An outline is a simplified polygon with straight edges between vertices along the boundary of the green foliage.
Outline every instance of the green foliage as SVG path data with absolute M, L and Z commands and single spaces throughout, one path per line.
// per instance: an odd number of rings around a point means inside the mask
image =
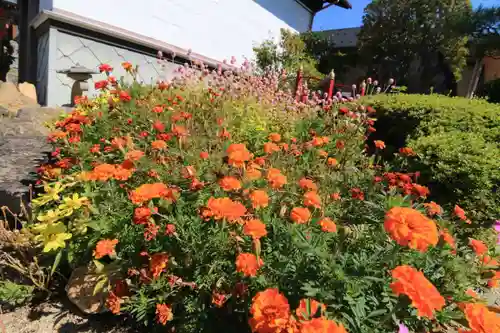
M 34 287 L 32 286 L 19 284 L 9 281 L 0 281 L 0 304 L 6 304 L 13 307 L 22 305 L 26 303 L 31 299 L 33 295 Z
M 486 286 L 481 261 L 473 254 L 457 217 L 447 210 L 429 219 L 425 217 L 426 189 L 417 184 L 415 175 L 391 174 L 402 179 L 391 185 L 377 157 L 365 155 L 365 138 L 374 121 L 372 112 L 355 101 L 346 105 L 296 104 L 293 95 L 280 89 L 275 75 L 259 77 L 246 74 L 212 74 L 209 87 L 200 86 L 201 73 L 197 71 L 169 86 L 117 85 L 94 100 L 82 100 L 74 112 L 56 123 L 49 137 L 57 149 L 55 164 L 41 167 L 45 193 L 35 199 L 33 212 L 37 222 L 26 227 L 26 232 L 36 244 L 65 253 L 60 260 L 93 268 L 95 272 L 110 275 L 97 287 L 110 290 L 106 304 L 114 313 L 125 312 L 150 328 L 180 332 L 249 332 L 249 319 L 258 315 L 251 308 L 258 293 L 275 288 L 286 298 L 290 308 L 278 325 L 306 325 L 308 321 L 295 314 L 297 307 L 311 298 L 325 305 L 323 317 L 344 325 L 348 332 L 371 333 L 394 332 L 401 322 L 416 332 L 452 325 L 464 316 L 455 303 L 467 300 L 465 290 L 471 287 L 482 289 Z M 435 320 L 420 318 L 406 295 L 396 296 L 391 286 L 393 269 L 406 264 L 422 272 L 443 297 L 451 300 L 437 312 Z M 402 215 L 400 234 L 408 236 L 408 229 L 425 222 L 431 228 L 414 238 L 415 242 L 432 242 L 418 251 L 413 243 L 407 246 L 385 222 L 388 210 L 396 208 L 417 216 L 410 226 Z M 269 201 L 260 207 L 252 200 L 256 190 L 265 191 Z M 456 237 L 453 245 L 437 239 L 443 230 Z M 495 256 L 494 239 L 484 237 L 491 255 Z M 264 230 L 249 231 L 255 219 Z
M 430 186 L 432 197 L 440 202 L 448 202 L 451 208 L 455 203 L 465 208 L 480 222 L 490 223 L 500 215 L 500 198 L 498 194 L 500 182 L 500 145 L 500 106 L 481 100 L 473 100 L 457 97 L 453 98 L 437 95 L 377 95 L 366 100 L 375 108 L 379 116 L 376 124 L 377 132 L 372 135 L 373 139 L 383 140 L 388 146 L 386 158 L 391 159 L 393 153 L 398 149 L 408 145 L 416 151 L 419 157 L 410 161 L 409 169 L 422 172 L 422 181 Z
M 320 77 L 324 76 L 316 69 L 317 61 L 307 49 L 307 45 L 304 41 L 301 35 L 282 28 L 279 44 L 276 44 L 273 39 L 266 40 L 254 48 L 255 57 L 258 70 L 262 72 L 269 71 L 280 71 L 285 70 L 289 75 L 294 76 L 299 68 L 303 68 L 304 74 L 307 76 Z M 315 44 L 309 41 L 309 45 Z

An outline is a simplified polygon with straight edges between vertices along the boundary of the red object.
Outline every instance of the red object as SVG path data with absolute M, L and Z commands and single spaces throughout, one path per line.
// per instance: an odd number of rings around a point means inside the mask
M 334 78 L 330 78 L 328 92 L 328 99 L 332 99 L 334 90 L 335 80 Z
M 295 90 L 295 97 L 298 102 L 301 94 L 300 93 L 302 89 L 303 74 L 301 69 L 299 69 L 297 73 L 296 85 Z

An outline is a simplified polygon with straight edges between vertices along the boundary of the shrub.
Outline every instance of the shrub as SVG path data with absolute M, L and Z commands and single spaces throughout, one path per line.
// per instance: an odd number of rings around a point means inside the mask
M 96 83 L 104 92 L 95 100 L 80 99 L 75 112 L 57 122 L 49 138 L 54 143 L 56 163 L 40 168 L 40 181 L 46 192 L 33 201 L 37 223 L 25 226 L 46 253 L 61 254 L 74 267 L 86 265 L 102 275 L 100 287 L 108 291 L 107 306 L 114 314 L 124 312 L 151 327 L 164 325 L 177 332 L 346 332 L 391 332 L 403 323 L 414 331 L 440 330 L 445 325 L 457 326 L 457 320 L 467 321 L 457 304 L 475 305 L 465 291 L 470 287 L 482 292 L 488 283 L 497 283 L 490 272 L 495 266 L 494 231 L 484 229 L 484 242 L 452 236 L 469 222 L 459 210 L 449 215 L 436 204 L 424 202 L 429 189 L 416 183 L 416 175 L 386 172 L 364 153 L 365 137 L 373 122 L 369 112 L 355 102 L 342 107 L 322 101 L 298 105 L 289 94 L 278 90 L 275 79 L 228 73 L 210 75 L 209 87 L 200 86 L 198 74 L 189 71 L 184 80 L 150 86 L 116 84 L 108 89 L 108 80 Z
M 491 224 L 500 214 L 500 199 L 498 192 L 500 181 L 499 167 L 500 143 L 500 107 L 482 100 L 471 100 L 463 98 L 453 98 L 437 95 L 378 95 L 367 98 L 367 102 L 377 110 L 378 119 L 375 126 L 377 131 L 371 135 L 372 139 L 385 141 L 388 146 L 384 155 L 389 161 L 397 150 L 408 145 L 418 154 L 418 158 L 412 159 L 404 167 L 422 173 L 421 181 L 432 189 L 431 199 L 448 204 L 450 208 L 457 204 L 466 208 L 477 221 Z

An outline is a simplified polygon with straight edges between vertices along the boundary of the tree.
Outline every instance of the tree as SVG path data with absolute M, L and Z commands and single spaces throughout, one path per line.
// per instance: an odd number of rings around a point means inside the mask
M 462 69 L 466 65 L 467 47 L 467 35 L 453 28 L 472 8 L 469 0 L 409 0 L 405 1 L 383 0 L 373 0 L 365 9 L 362 28 L 359 37 L 359 49 L 360 55 L 373 74 L 381 80 L 386 80 L 391 77 L 395 78 L 398 82 L 408 86 L 410 92 L 427 92 L 434 86 L 441 84 L 442 91 L 454 88 L 455 81 L 460 79 Z M 438 72 L 444 79 L 439 80 Z
M 482 69 L 483 60 L 485 56 L 496 56 L 500 55 L 500 7 L 492 7 L 486 8 L 481 6 L 471 13 L 466 13 L 459 22 L 456 29 L 469 36 L 471 53 L 471 57 L 475 59 L 475 63 L 471 79 L 467 93 L 468 98 L 473 96 L 477 88 Z
M 276 72 L 284 72 L 286 76 L 285 84 L 291 89 L 295 86 L 296 74 L 299 68 L 302 68 L 305 77 L 324 78 L 324 73 L 319 72 L 317 69 L 318 62 L 310 53 L 301 35 L 285 29 L 281 29 L 281 34 L 279 44 L 273 39 L 266 40 L 259 45 L 253 48 L 255 55 L 257 68 L 257 72 L 264 73 L 269 71 Z M 310 87 L 317 88 L 318 80 L 309 81 Z
M 259 45 L 253 48 L 256 58 L 256 63 L 259 71 L 265 71 L 269 70 L 276 71 L 284 70 L 289 73 L 293 73 L 302 67 L 306 75 L 311 76 L 323 76 L 316 68 L 317 64 L 317 60 L 312 57 L 306 48 L 306 44 L 301 37 L 301 35 L 285 29 L 281 29 L 281 34 L 279 44 L 276 44 L 275 40 L 271 39 L 265 41 Z

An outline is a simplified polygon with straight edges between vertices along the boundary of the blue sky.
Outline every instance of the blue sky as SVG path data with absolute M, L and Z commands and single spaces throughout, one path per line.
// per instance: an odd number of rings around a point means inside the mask
M 366 5 L 372 1 L 370 0 L 350 0 L 353 9 L 349 10 L 346 10 L 339 7 L 333 6 L 317 14 L 314 21 L 313 28 L 314 31 L 353 27 L 360 26 L 362 21 L 363 11 Z M 500 5 L 500 0 L 472 0 L 473 5 L 477 6 L 481 5 L 486 6 Z

